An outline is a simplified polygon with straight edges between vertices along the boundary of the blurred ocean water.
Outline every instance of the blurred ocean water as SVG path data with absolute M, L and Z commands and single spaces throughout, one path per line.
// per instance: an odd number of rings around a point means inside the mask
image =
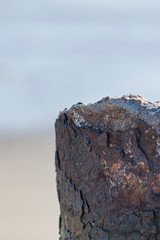
M 93 102 L 98 100 L 107 95 L 116 96 L 120 96 L 124 94 L 131 93 L 142 95 L 152 101 L 157 101 L 159 96 L 160 79 L 160 3 L 157 1 L 146 1 L 142 0 L 128 1 L 124 0 L 106 1 L 102 0 L 98 1 L 70 1 L 33 0 L 31 1 L 8 0 L 0 2 L 0 107 L 1 111 L 0 124 L 0 134 L 39 130 L 43 128 L 51 128 L 56 117 L 60 111 L 79 101 L 84 102 Z

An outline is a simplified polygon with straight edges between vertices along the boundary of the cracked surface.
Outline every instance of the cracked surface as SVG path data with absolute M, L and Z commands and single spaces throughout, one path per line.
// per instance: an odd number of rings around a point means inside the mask
M 151 103 L 139 96 L 131 95 L 120 98 L 104 98 L 100 101 L 94 104 L 78 104 L 60 113 L 55 125 L 56 131 L 56 156 L 57 188 L 61 211 L 60 222 L 60 240 L 88 240 L 92 239 L 107 240 L 144 240 L 148 239 L 153 240 L 160 240 L 160 103 Z

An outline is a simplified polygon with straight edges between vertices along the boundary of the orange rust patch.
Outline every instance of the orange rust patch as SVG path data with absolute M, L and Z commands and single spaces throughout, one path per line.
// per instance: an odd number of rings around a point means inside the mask
M 125 101 L 126 101 L 125 95 L 120 98 Z
M 104 100 L 105 102 L 109 100 L 109 97 L 108 96 L 104 98 Z
M 120 164 L 119 163 L 115 163 L 112 165 L 113 171 L 119 171 L 120 167 Z
M 75 235 L 75 237 L 79 237 L 82 233 L 82 231 L 78 231 Z

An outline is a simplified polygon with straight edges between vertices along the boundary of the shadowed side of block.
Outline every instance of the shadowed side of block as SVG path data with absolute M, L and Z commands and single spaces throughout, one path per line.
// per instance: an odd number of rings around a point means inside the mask
M 149 239 L 160 240 L 160 103 L 151 103 L 139 96 L 131 95 L 127 95 L 120 98 L 113 98 L 107 97 L 96 103 L 87 105 L 81 104 L 74 105 L 68 110 L 61 112 L 55 124 L 56 132 L 56 156 L 57 188 L 61 211 L 60 220 L 60 239 L 63 240 L 108 240 L 145 240 Z

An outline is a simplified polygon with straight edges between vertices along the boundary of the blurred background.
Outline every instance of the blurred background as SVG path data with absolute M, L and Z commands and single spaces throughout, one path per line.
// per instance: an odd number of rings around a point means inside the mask
M 154 0 L 120 0 L 98 0 L 83 0 L 79 1 L 73 0 L 4 0 L 0 0 L 0 214 L 0 239 L 7 240 L 44 240 L 58 239 L 58 225 L 59 207 L 56 192 L 54 161 L 55 144 L 54 123 L 59 111 L 78 102 L 88 103 L 97 101 L 106 96 L 121 96 L 125 94 L 135 94 L 142 95 L 150 101 L 159 101 L 160 74 L 160 1 Z

